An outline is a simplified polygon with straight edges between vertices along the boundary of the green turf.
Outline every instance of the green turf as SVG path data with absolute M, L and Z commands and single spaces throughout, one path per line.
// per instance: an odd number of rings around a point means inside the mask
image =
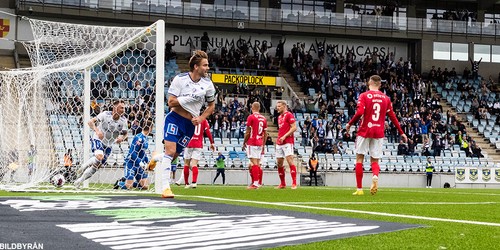
M 264 187 L 258 190 L 247 190 L 241 186 L 213 186 L 199 185 L 197 189 L 187 189 L 174 187 L 173 191 L 177 195 L 176 200 L 197 200 L 248 206 L 290 210 L 322 214 L 383 221 L 417 224 L 424 226 L 420 228 L 401 231 L 300 245 L 283 247 L 278 249 L 500 249 L 500 226 L 484 225 L 476 225 L 463 223 L 434 221 L 422 219 L 405 218 L 339 211 L 318 210 L 314 208 L 345 209 L 350 210 L 379 212 L 391 214 L 406 215 L 481 222 L 500 223 L 500 189 L 438 189 L 380 188 L 379 193 L 372 197 L 366 189 L 364 196 L 352 196 L 353 189 L 341 188 L 328 188 L 300 187 L 296 190 L 287 189 L 283 190 L 276 190 L 272 187 Z M 244 200 L 276 203 L 272 204 L 241 203 L 237 201 L 220 201 L 199 197 L 200 196 L 223 198 L 234 200 Z M 0 191 L 0 196 L 29 196 L 49 195 L 46 193 L 11 193 Z M 430 204 L 433 203 L 475 203 L 483 204 Z M 280 203 L 310 207 L 306 208 L 286 206 Z M 337 202 L 334 204 L 315 204 L 310 202 Z M 348 204 L 354 202 L 358 203 L 363 202 L 368 204 Z M 143 195 L 154 195 L 145 193 Z

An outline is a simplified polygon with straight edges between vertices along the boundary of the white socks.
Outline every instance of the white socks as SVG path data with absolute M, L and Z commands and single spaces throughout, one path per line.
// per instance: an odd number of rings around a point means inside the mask
M 161 184 L 162 190 L 169 189 L 170 189 L 170 179 L 171 167 L 172 157 L 167 155 L 164 155 L 160 166 L 163 170 L 163 172 L 161 178 Z
M 80 176 L 89 166 L 97 166 L 98 163 L 100 163 L 95 156 L 93 156 L 80 167 L 77 171 L 77 172 Z

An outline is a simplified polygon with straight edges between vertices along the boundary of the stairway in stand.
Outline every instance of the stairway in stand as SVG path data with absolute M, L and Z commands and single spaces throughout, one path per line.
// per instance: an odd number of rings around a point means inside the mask
M 285 70 L 281 68 L 280 73 L 281 75 L 286 81 L 297 95 L 301 101 L 304 100 L 308 99 L 308 95 L 301 91 L 300 83 L 296 82 L 293 76 Z
M 32 67 L 30 59 L 28 56 L 29 55 L 19 55 L 19 60 L 20 68 L 27 68 Z
M 0 55 L 0 69 L 3 70 L 8 69 L 12 69 L 16 68 L 14 56 L 12 55 Z
M 477 128 L 474 127 L 471 123 L 467 121 L 466 113 L 458 113 L 455 107 L 451 106 L 451 104 L 446 101 L 439 93 L 437 93 L 440 97 L 441 101 L 440 102 L 443 108 L 443 115 L 449 110 L 451 111 L 451 114 L 455 114 L 458 120 L 462 123 L 466 125 L 466 133 L 474 140 L 475 140 L 477 145 L 482 149 L 482 154 L 486 153 L 489 158 L 496 162 L 500 162 L 500 156 L 497 151 L 495 146 L 489 142 L 488 138 L 486 138 L 478 132 Z M 433 89 L 433 92 L 436 93 L 435 89 Z
M 270 137 L 272 138 L 274 144 L 276 141 L 276 139 L 278 135 L 278 126 L 274 124 L 273 119 L 273 117 L 271 113 L 265 112 L 267 113 L 262 113 L 263 116 L 266 117 L 267 121 L 267 125 L 268 127 L 267 132 L 268 132 Z
M 190 71 L 189 64 L 190 54 L 188 53 L 178 53 L 177 55 L 176 62 L 179 68 L 180 72 L 188 72 Z

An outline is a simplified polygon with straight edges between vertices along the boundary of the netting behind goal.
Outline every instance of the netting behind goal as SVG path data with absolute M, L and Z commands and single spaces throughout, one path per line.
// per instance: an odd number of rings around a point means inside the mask
M 0 188 L 15 190 L 46 189 L 57 189 L 50 182 L 58 173 L 64 176 L 66 184 L 56 190 L 73 190 L 72 184 L 76 177 L 76 169 L 91 156 L 89 138 L 93 132 L 88 129 L 87 120 L 110 108 L 113 99 L 123 99 L 126 104 L 126 116 L 129 122 L 128 141 L 112 145 L 112 152 L 105 165 L 85 183 L 83 190 L 95 190 L 112 189 L 114 182 L 124 175 L 123 165 L 133 136 L 139 132 L 147 120 L 155 121 L 155 127 L 163 123 L 164 99 L 163 87 L 165 70 L 171 77 L 179 70 L 174 59 L 164 63 L 164 22 L 160 21 L 148 27 L 109 27 L 51 22 L 29 19 L 35 40 L 23 43 L 27 50 L 33 67 L 25 70 L 0 71 Z M 149 140 L 149 153 L 155 149 L 156 141 L 163 137 L 154 130 Z M 154 175 L 150 172 L 149 180 L 154 183 Z

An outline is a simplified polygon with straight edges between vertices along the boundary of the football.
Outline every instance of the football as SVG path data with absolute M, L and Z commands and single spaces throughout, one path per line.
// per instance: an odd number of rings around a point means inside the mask
M 51 184 L 58 188 L 62 187 L 65 183 L 65 179 L 63 175 L 61 174 L 56 174 L 56 175 L 52 177 L 51 182 Z

